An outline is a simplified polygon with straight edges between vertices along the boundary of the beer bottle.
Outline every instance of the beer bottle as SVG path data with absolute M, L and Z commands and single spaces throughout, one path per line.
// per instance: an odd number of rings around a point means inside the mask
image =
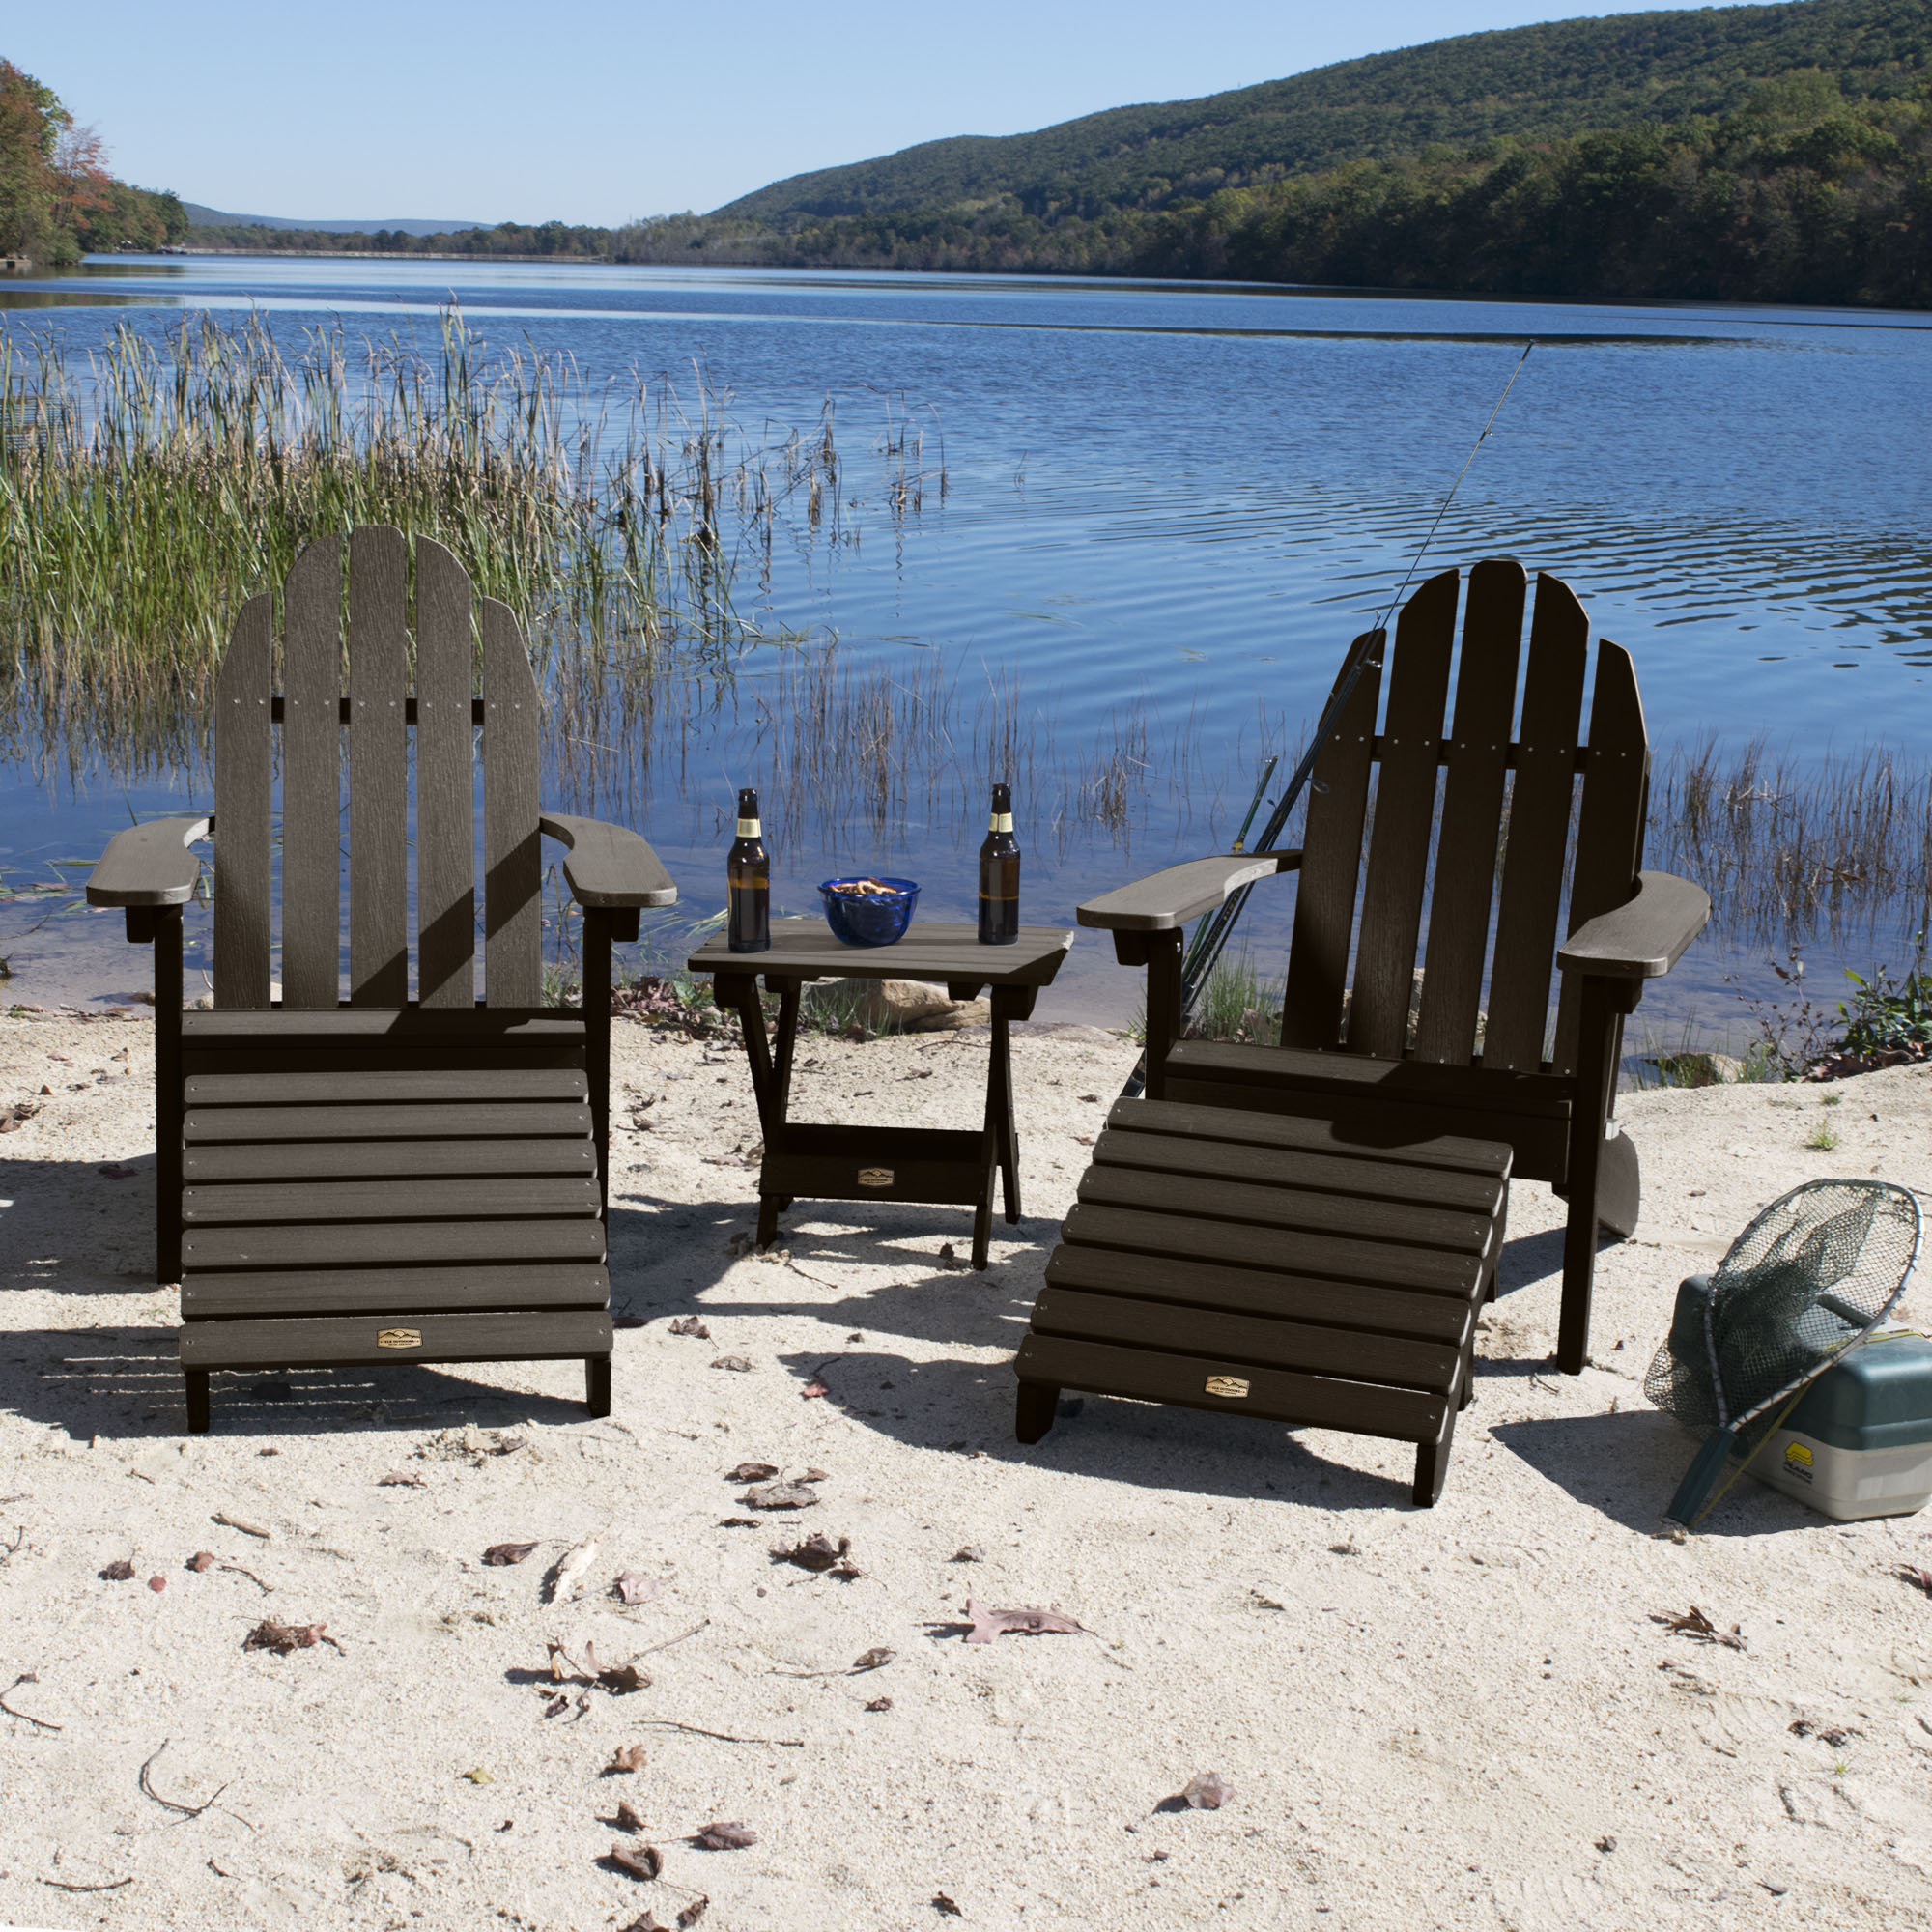
M 981 944 L 1014 944 L 1020 927 L 1018 906 L 1021 853 L 1014 837 L 1009 785 L 999 782 L 993 786 L 988 834 L 980 849 L 979 865 L 979 939 Z
M 727 947 L 734 953 L 761 952 L 770 949 L 769 858 L 761 837 L 757 791 L 753 787 L 738 791 L 736 836 L 727 857 L 728 910 Z

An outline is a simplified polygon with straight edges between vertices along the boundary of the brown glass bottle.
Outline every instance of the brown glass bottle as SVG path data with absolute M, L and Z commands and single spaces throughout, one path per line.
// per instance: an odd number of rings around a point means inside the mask
M 988 834 L 980 848 L 979 864 L 979 939 L 981 944 L 1014 944 L 1018 938 L 1021 850 L 1015 839 L 1009 786 L 1001 782 L 993 786 Z
M 748 787 L 738 792 L 736 837 L 727 856 L 728 913 L 727 918 L 727 948 L 733 953 L 761 952 L 770 949 L 769 858 L 762 840 L 757 791 Z

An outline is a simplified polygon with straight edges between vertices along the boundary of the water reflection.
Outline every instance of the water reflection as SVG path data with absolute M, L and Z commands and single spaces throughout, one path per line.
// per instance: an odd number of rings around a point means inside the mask
M 661 849 L 696 912 L 720 899 L 720 815 L 739 783 L 766 789 L 780 904 L 810 912 L 814 882 L 836 864 L 884 862 L 924 879 L 929 917 L 968 917 L 983 787 L 998 775 L 1018 786 L 1031 917 L 1065 919 L 1077 897 L 1229 838 L 1266 754 L 1292 749 L 1348 639 L 1400 579 L 1525 339 L 1565 351 L 1537 355 L 1436 536 L 1428 566 L 1507 552 L 1572 581 L 1603 631 L 1634 651 L 1659 752 L 1764 737 L 1795 774 L 1886 737 L 1909 778 L 1931 756 L 1932 563 L 1923 541 L 1932 494 L 1918 423 L 1932 359 L 1927 318 L 1657 305 L 1548 304 L 1174 284 L 431 262 L 199 259 L 99 263 L 56 283 L 0 286 L 0 309 L 58 307 L 62 340 L 84 351 L 117 319 L 158 333 L 184 309 L 253 307 L 284 342 L 339 315 L 354 331 L 432 334 L 436 307 L 455 297 L 496 348 L 526 343 L 571 355 L 591 384 L 623 372 L 689 384 L 698 362 L 750 435 L 811 426 L 830 397 L 855 477 L 837 530 L 787 524 L 738 590 L 740 615 L 761 635 L 719 672 L 605 679 L 596 646 L 562 639 L 547 778 L 555 803 L 633 822 Z M 1918 900 L 1852 879 L 1789 898 L 1724 817 L 1683 861 L 1719 875 L 1727 918 L 1643 1011 L 1661 1030 L 1736 1009 L 1725 976 L 1808 945 L 1814 986 L 1884 951 L 1902 960 Z M 207 802 L 188 718 L 117 719 L 112 750 L 15 718 L 3 881 L 33 880 L 139 813 Z M 123 954 L 50 979 L 100 921 L 47 921 L 40 901 L 0 911 L 22 985 L 124 986 Z M 946 445 L 947 495 L 894 516 L 879 453 L 910 408 Z M 1052 1002 L 1124 1014 L 1138 984 L 1083 943 Z M 1291 893 L 1254 910 L 1256 955 L 1281 944 Z M 44 321 L 3 313 L 9 333 Z

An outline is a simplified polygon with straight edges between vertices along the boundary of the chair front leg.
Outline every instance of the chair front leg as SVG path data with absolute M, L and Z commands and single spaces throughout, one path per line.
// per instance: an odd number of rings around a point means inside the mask
M 1599 1192 L 1605 1161 L 1605 1144 L 1614 1093 L 1622 1016 L 1634 998 L 1625 983 L 1587 976 L 1580 988 L 1577 1084 L 1574 1090 L 1565 1190 L 1568 1199 L 1557 1361 L 1563 1374 L 1579 1374 L 1586 1362 L 1599 1223 Z
M 155 1038 L 156 1283 L 171 1286 L 181 1278 L 183 1130 L 182 1027 L 184 915 L 180 904 L 156 907 L 128 907 L 125 916 L 128 942 L 154 945 Z

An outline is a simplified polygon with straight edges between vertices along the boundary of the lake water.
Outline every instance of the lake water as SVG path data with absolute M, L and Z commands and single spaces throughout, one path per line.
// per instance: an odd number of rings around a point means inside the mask
M 101 262 L 64 277 L 0 283 L 0 327 L 92 348 L 119 322 L 157 335 L 191 311 L 259 312 L 280 337 L 339 320 L 350 333 L 435 338 L 438 308 L 453 300 L 491 346 L 567 351 L 592 380 L 632 368 L 691 392 L 696 364 L 743 426 L 813 425 L 833 399 L 850 496 L 840 543 L 792 530 L 763 584 L 740 578 L 740 614 L 804 644 L 752 648 L 728 690 L 694 683 L 658 705 L 654 724 L 600 753 L 591 804 L 639 827 L 668 861 L 694 917 L 719 906 L 731 785 L 774 787 L 775 897 L 783 910 L 815 911 L 815 881 L 853 865 L 905 871 L 924 882 L 923 916 L 969 918 L 988 768 L 977 746 L 1003 702 L 1032 743 L 1019 781 L 1027 917 L 1069 923 L 1079 897 L 1230 841 L 1267 751 L 1292 751 L 1353 633 L 1391 598 L 1527 341 L 1538 343 L 1429 549 L 1423 571 L 1504 552 L 1570 580 L 1605 635 L 1634 652 L 1655 748 L 1764 734 L 1804 760 L 1883 740 L 1919 768 L 1932 753 L 1932 575 L 1925 414 L 1932 384 L 1932 317 L 1830 311 L 1546 304 L 1179 284 L 622 268 L 192 258 Z M 118 824 L 206 800 L 205 775 L 129 786 L 32 743 L 8 767 L 0 886 L 71 879 Z M 949 690 L 952 740 L 890 748 L 845 802 L 784 789 L 800 669 L 831 649 L 848 686 L 883 669 L 896 689 Z M 0 904 L 14 998 L 45 1002 L 125 996 L 146 970 L 113 919 L 51 895 Z M 1654 1035 L 1724 1030 L 1739 1014 L 1732 979 L 1766 989 L 1765 940 L 1737 920 L 1705 939 L 1641 1015 Z M 1835 989 L 1838 965 L 1901 962 L 1913 921 L 1883 905 L 1807 941 L 1812 986 Z M 1042 1013 L 1122 1019 L 1138 1004 L 1138 981 L 1086 935 Z M 879 442 L 891 422 L 924 431 L 927 485 L 917 512 L 892 514 Z M 1272 966 L 1287 889 L 1250 925 L 1259 963 Z

